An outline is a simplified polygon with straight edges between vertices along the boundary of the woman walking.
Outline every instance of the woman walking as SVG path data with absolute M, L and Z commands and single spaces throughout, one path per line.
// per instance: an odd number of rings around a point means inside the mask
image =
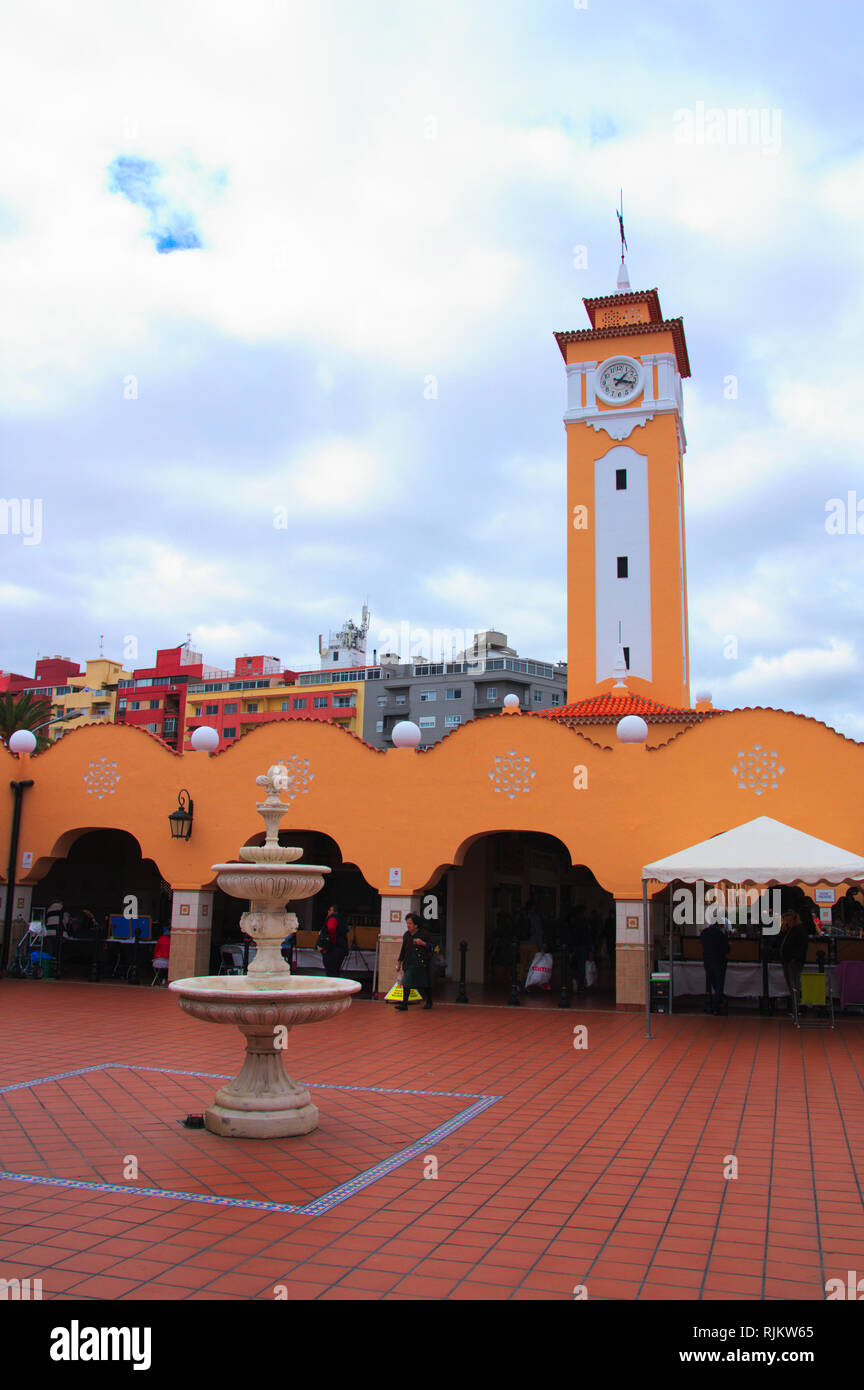
M 432 1009 L 432 1001 L 430 963 L 433 945 L 427 936 L 420 937 L 420 917 L 413 912 L 406 915 L 406 928 L 398 961 L 402 974 L 403 1002 L 394 1006 L 398 1011 L 407 1011 L 411 988 L 416 989 L 424 999 L 424 1009 Z

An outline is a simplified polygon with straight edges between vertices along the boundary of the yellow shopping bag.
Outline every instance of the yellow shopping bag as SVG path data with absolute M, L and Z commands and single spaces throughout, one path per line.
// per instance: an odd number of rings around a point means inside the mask
M 801 1003 L 807 1005 L 826 1005 L 826 974 L 821 972 L 803 972 L 801 979 Z
M 404 997 L 404 989 L 403 985 L 397 982 L 385 996 L 386 1002 L 401 1003 L 405 1002 Z M 413 1003 L 422 1002 L 422 997 L 416 989 L 411 988 L 407 1002 L 409 1005 Z

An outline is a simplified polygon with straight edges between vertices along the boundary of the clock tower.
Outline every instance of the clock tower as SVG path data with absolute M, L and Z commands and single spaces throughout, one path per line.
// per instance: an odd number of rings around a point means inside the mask
M 631 292 L 623 260 L 616 295 L 584 300 L 591 328 L 555 334 L 567 370 L 567 501 L 568 703 L 625 690 L 674 708 L 690 708 L 682 459 L 686 445 L 682 419 L 682 381 L 690 372 L 682 319 L 664 320 L 656 289 Z

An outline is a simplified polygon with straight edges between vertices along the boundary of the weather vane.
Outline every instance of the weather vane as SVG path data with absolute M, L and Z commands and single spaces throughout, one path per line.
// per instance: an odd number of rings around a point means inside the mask
M 620 210 L 616 210 L 616 214 L 618 219 L 621 244 L 621 259 L 623 264 L 625 257 L 625 252 L 628 248 L 624 230 L 623 217 L 623 188 L 620 192 Z

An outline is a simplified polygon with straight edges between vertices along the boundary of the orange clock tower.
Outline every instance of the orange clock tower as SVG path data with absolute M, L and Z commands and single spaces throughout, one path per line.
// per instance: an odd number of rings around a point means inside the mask
M 584 300 L 591 328 L 555 334 L 567 367 L 566 409 L 568 529 L 567 566 L 568 604 L 568 702 L 580 701 L 622 689 L 675 708 L 690 708 L 688 634 L 682 462 L 686 444 L 682 420 L 682 381 L 690 372 L 682 319 L 663 320 L 657 290 L 631 291 L 623 260 L 616 295 Z

